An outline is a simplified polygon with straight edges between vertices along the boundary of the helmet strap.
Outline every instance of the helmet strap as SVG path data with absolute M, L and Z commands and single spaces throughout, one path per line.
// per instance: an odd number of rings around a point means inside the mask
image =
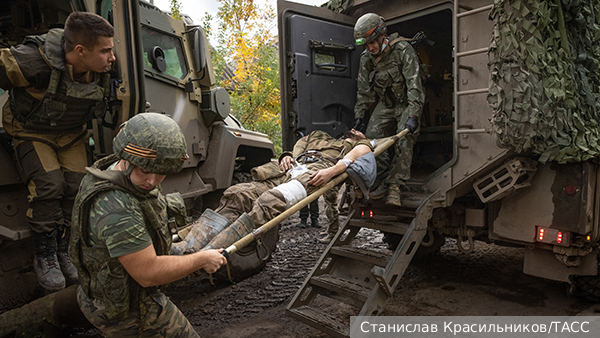
M 130 163 L 127 160 L 127 164 L 128 164 L 124 169 L 124 165 L 125 160 L 120 159 L 118 163 L 118 168 L 119 166 L 120 171 L 122 171 L 127 178 L 130 179 L 130 176 L 134 166 Z
M 375 54 L 372 55 L 376 56 L 381 55 L 381 54 L 387 45 L 386 46 L 386 42 L 385 44 L 386 39 L 384 34 L 379 35 L 384 38 L 381 39 L 380 41 L 380 37 L 378 37 L 374 40 L 378 43 L 379 47 L 379 53 Z

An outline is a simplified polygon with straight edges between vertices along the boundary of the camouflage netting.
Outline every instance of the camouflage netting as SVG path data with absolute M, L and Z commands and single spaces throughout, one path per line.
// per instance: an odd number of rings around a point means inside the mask
M 600 0 L 496 0 L 489 18 L 494 21 L 494 30 L 489 49 L 491 60 L 489 64 L 491 75 L 488 102 L 494 111 L 491 123 L 500 140 L 518 152 L 530 152 L 539 156 L 539 162 L 555 161 L 562 163 L 583 161 L 599 157 L 600 151 L 600 104 L 599 100 L 600 84 L 600 45 Z
M 321 5 L 321 7 L 328 9 L 337 13 L 341 13 L 345 14 L 348 8 L 352 6 L 353 2 L 353 0 L 331 0 Z

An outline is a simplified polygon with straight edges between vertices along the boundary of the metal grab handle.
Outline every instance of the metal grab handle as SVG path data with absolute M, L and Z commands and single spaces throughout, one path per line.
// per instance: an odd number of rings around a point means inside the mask
M 320 69 L 331 68 L 335 68 L 332 70 L 335 70 L 344 71 L 348 69 L 348 65 L 337 64 L 327 63 L 321 63 L 315 65 Z

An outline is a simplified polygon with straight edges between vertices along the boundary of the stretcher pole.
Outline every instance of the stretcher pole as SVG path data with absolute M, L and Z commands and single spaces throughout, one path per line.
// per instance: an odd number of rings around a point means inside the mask
M 336 177 L 302 200 L 300 201 L 290 208 L 255 230 L 234 243 L 223 251 L 223 255 L 227 257 L 246 246 L 258 238 L 264 233 L 270 230 L 284 220 L 290 217 L 301 209 L 317 199 L 326 192 L 344 181 L 349 175 L 345 172 Z M 378 140 L 374 150 L 374 156 L 376 157 L 384 151 L 393 145 L 406 135 L 409 131 L 407 128 L 393 136 Z

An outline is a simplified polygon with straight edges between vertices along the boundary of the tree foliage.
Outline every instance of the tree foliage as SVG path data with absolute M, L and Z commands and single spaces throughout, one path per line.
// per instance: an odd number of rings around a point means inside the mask
M 181 13 L 181 5 L 178 0 L 170 0 L 170 4 L 171 16 L 177 20 L 182 20 Z
M 271 6 L 260 7 L 251 0 L 219 0 L 220 5 L 217 17 L 218 28 L 215 34 L 219 45 L 213 50 L 212 57 L 215 74 L 225 74 L 218 79 L 218 84 L 230 92 L 232 112 L 242 123 L 247 129 L 259 131 L 269 135 L 275 146 L 277 152 L 281 153 L 280 99 L 278 65 L 277 38 L 270 32 L 276 25 L 276 15 Z M 206 27 L 207 17 L 204 18 L 205 27 L 210 31 L 210 27 Z M 227 72 L 228 66 L 232 71 Z

